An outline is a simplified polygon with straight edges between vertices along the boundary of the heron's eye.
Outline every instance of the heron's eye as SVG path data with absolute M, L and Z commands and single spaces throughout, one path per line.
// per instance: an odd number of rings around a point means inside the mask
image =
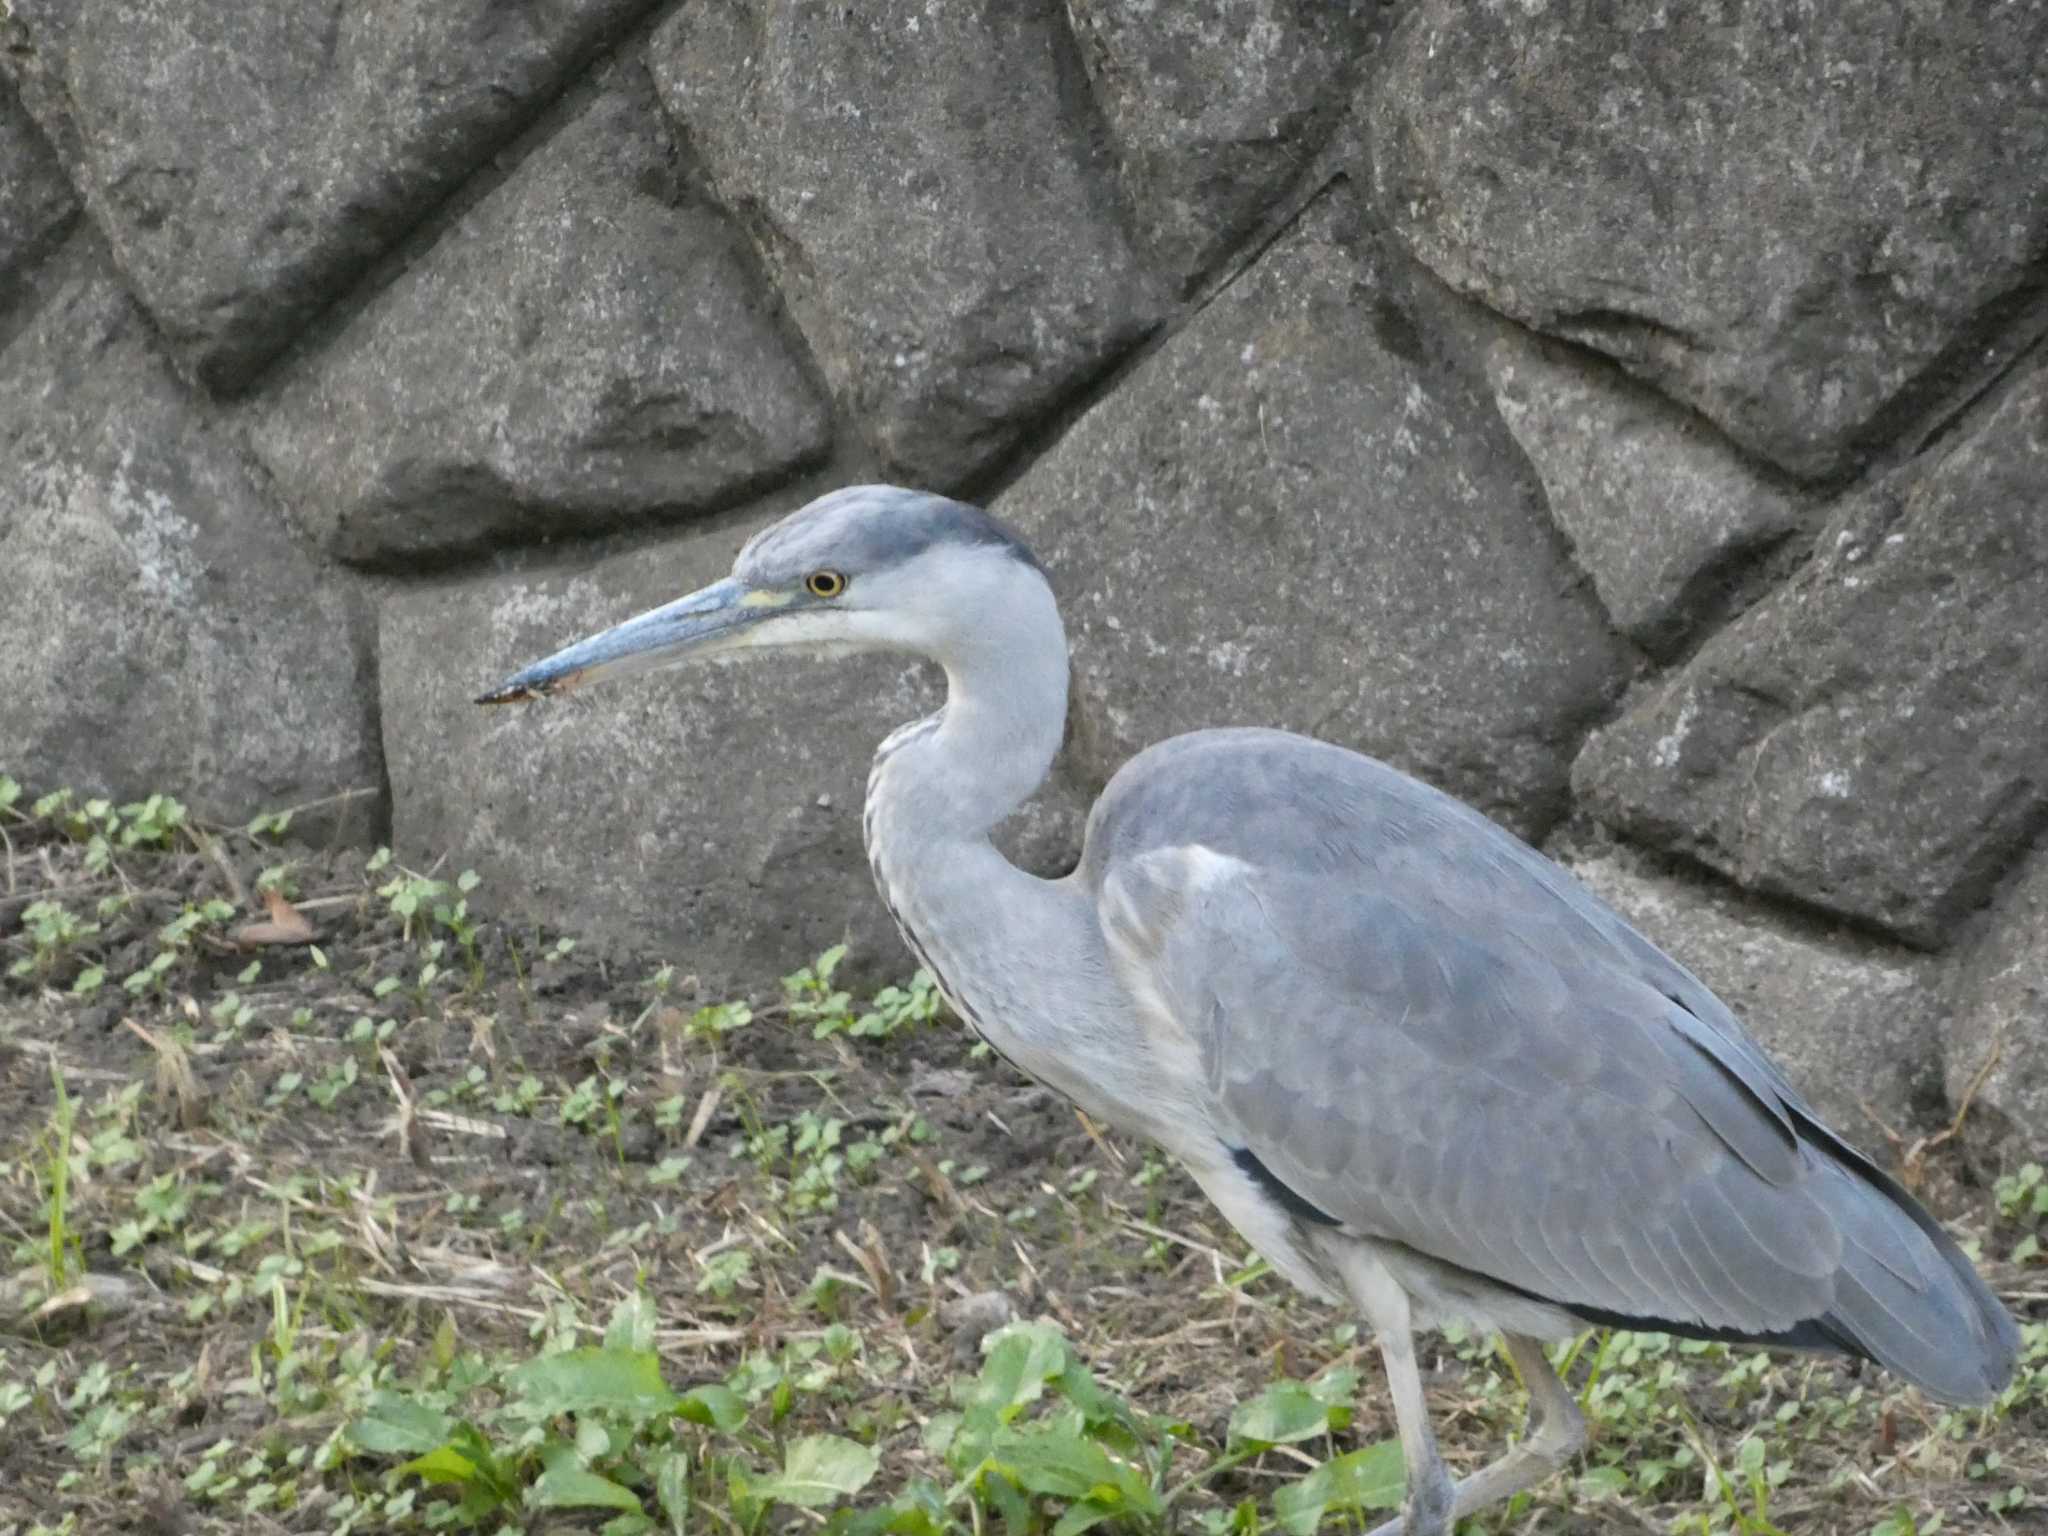
M 809 574 L 805 580 L 806 588 L 813 596 L 824 599 L 836 598 L 844 592 L 847 586 L 847 578 L 840 572 L 830 569 L 822 569 Z

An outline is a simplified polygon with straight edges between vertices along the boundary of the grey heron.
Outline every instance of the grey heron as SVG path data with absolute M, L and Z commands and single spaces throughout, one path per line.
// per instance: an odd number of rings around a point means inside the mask
M 1120 769 L 1091 811 L 1080 864 L 1064 879 L 1040 880 L 1008 863 L 989 836 L 1046 778 L 1062 740 L 1070 670 L 1065 634 L 1048 576 L 1017 536 L 984 511 L 934 495 L 872 485 L 827 494 L 753 537 L 726 579 L 579 642 L 519 672 L 478 702 L 537 698 L 604 675 L 740 649 L 892 650 L 930 658 L 947 676 L 943 708 L 888 735 L 873 761 L 864 810 L 864 838 L 882 900 L 956 1012 L 1008 1060 L 1099 1119 L 1149 1138 L 1177 1157 L 1249 1244 L 1305 1292 L 1354 1305 L 1378 1336 L 1407 1470 L 1404 1512 L 1374 1535 L 1444 1536 L 1453 1521 L 1554 1472 L 1582 1446 L 1585 1428 L 1541 1344 L 1598 1324 L 1863 1357 L 1948 1402 L 1986 1401 L 2011 1377 L 2017 1325 L 1955 1244 L 1905 1190 L 1824 1124 L 1712 993 L 1562 868 L 1475 810 L 1382 762 L 1333 744 L 1267 729 L 1201 730 L 1150 747 Z M 1529 1393 L 1530 1431 L 1498 1460 L 1453 1484 L 1429 1424 L 1415 1350 L 1416 1331 L 1454 1319 L 1499 1334 Z

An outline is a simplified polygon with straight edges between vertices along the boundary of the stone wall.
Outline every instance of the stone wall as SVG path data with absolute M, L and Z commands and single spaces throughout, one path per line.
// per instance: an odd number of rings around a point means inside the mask
M 1077 683 L 1068 751 L 1010 841 L 1035 869 L 1071 862 L 1086 801 L 1138 746 L 1201 723 L 1273 722 L 1360 746 L 1453 789 L 1553 851 L 1723 991 L 1853 1136 L 1925 1132 L 1974 1090 L 1971 1132 L 1995 1156 L 2048 1134 L 2048 5 L 1971 0 L 1707 0 L 1675 7 L 1560 0 L 540 0 L 0 2 L 0 764 L 30 783 L 176 791 L 225 816 L 370 786 L 377 834 L 419 859 L 448 850 L 533 914 L 731 984 L 780 970 L 845 933 L 896 966 L 857 842 L 865 757 L 887 728 L 937 698 L 934 679 L 891 663 L 702 670 L 536 712 L 478 712 L 467 700 L 513 665 L 716 575 L 752 528 L 832 484 L 885 477 L 981 498 L 1024 531 L 1051 566 L 1071 621 Z

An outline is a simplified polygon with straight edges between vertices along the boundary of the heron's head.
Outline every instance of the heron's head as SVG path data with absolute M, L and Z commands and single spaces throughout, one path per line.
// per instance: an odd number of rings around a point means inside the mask
M 481 703 L 511 702 L 562 692 L 596 679 L 749 648 L 785 647 L 827 652 L 878 650 L 912 651 L 944 661 L 995 613 L 1015 606 L 1021 593 L 1035 606 L 1051 607 L 1043 569 L 1017 537 L 985 511 L 938 496 L 889 486 L 860 486 L 828 493 L 761 532 L 742 549 L 730 577 L 592 636 L 525 668 L 477 700 Z

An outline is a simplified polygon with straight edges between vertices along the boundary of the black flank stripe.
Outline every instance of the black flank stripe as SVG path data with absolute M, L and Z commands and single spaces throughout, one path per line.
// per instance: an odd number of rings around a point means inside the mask
M 1341 1224 L 1338 1219 L 1325 1212 L 1287 1185 L 1264 1164 L 1249 1147 L 1238 1147 L 1231 1150 L 1231 1156 L 1239 1168 L 1263 1188 L 1268 1196 L 1296 1219 L 1323 1226 L 1334 1227 Z
M 1558 1308 L 1591 1326 L 1661 1334 L 1703 1341 L 1755 1346 L 1836 1351 L 1865 1359 L 1872 1358 L 1862 1346 L 1827 1316 L 1801 1320 L 1790 1328 L 1778 1331 L 1746 1330 L 1651 1316 L 1637 1316 L 1580 1304 L 1558 1301 L 1526 1288 L 1487 1276 L 1488 1282 L 1533 1301 Z

